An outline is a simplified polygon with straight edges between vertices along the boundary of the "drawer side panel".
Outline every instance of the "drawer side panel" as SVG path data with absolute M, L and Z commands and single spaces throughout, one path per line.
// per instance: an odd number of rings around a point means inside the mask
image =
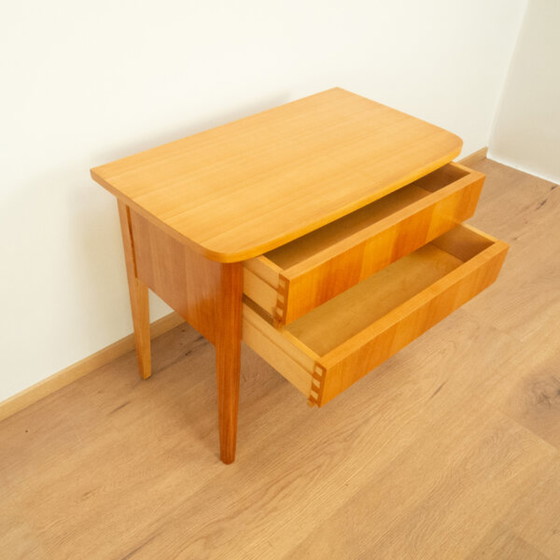
M 248 305 L 244 303 L 243 310 L 243 330 L 242 339 L 247 345 L 280 373 L 306 396 L 310 395 L 313 373 L 315 366 L 315 361 L 283 337 L 281 333 L 271 326 Z

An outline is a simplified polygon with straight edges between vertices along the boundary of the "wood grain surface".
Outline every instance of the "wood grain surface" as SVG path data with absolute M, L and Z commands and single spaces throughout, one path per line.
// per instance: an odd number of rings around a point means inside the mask
M 457 136 L 431 124 L 339 88 L 336 88 L 92 169 L 92 177 L 132 208 L 211 259 L 223 262 L 241 261 L 266 252 L 353 211 L 444 165 L 459 154 L 462 142 Z
M 121 200 L 117 200 L 119 217 L 120 222 L 129 290 L 129 296 L 134 329 L 135 345 L 140 376 L 145 379 L 149 378 L 151 374 L 150 327 L 148 286 L 138 275 L 137 253 L 133 238 L 131 214 L 129 209 Z
M 282 329 L 271 328 L 273 319 L 247 298 L 244 311 L 244 328 L 243 339 L 245 343 L 299 389 L 310 388 L 311 377 L 315 378 L 312 394 L 308 393 L 310 404 L 324 405 L 376 367 L 494 282 L 500 270 L 508 249 L 507 244 L 470 227 L 461 225 L 387 267 Z M 307 370 L 307 379 L 301 375 L 301 367 Z
M 415 250 L 472 216 L 476 207 L 484 179 L 484 175 L 455 164 L 448 165 L 343 218 L 273 251 L 244 263 L 247 269 L 244 293 L 274 317 L 277 325 L 288 324 L 402 257 Z M 278 293 L 270 294 L 273 286 Z
M 221 288 L 221 265 L 203 257 L 169 235 L 135 212 L 130 211 L 131 228 L 135 243 L 136 265 L 138 276 L 144 283 L 177 312 L 193 327 L 211 342 L 215 341 L 217 335 L 216 318 L 219 314 L 217 301 Z
M 239 424 L 241 434 L 236 463 L 225 467 L 218 458 L 213 347 L 188 326 L 181 326 L 153 341 L 152 377 L 144 382 L 138 377 L 135 353 L 127 354 L 0 423 L 0 537 L 2 557 L 12 560 L 113 559 L 343 560 L 373 559 L 424 560 L 557 560 L 560 556 L 560 403 L 558 396 L 560 289 L 559 186 L 489 161 L 475 164 L 488 177 L 473 224 L 512 244 L 499 281 L 322 409 L 307 408 L 294 388 L 247 348 L 243 350 Z

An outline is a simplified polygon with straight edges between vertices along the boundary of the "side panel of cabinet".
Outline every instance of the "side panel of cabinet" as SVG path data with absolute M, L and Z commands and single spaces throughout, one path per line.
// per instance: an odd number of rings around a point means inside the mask
M 216 335 L 215 323 L 217 315 L 216 302 L 221 289 L 221 265 L 205 258 L 181 243 L 135 212 L 131 211 L 131 230 L 138 277 L 155 293 L 183 317 L 191 325 L 210 341 L 215 343 Z

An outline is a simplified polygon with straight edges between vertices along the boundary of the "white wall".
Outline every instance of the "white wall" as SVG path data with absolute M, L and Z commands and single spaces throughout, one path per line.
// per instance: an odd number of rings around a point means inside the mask
M 556 0 L 529 0 L 528 8 L 515 50 L 491 140 L 489 154 L 494 159 L 560 183 L 560 2 Z
M 488 144 L 490 127 L 527 0 L 395 0 L 391 2 L 367 0 L 239 0 L 235 1 L 201 0 L 99 0 L 95 2 L 31 0 L 4 4 L 0 23 L 1 131 L 0 240 L 0 401 L 131 333 L 127 291 L 114 198 L 89 179 L 88 168 L 335 85 L 370 97 L 443 126 L 464 137 L 466 154 Z M 153 320 L 167 312 L 165 305 L 154 300 Z

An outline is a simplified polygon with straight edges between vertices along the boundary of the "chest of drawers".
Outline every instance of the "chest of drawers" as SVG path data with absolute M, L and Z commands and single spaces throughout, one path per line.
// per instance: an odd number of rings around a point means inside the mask
M 91 170 L 93 178 L 116 195 L 119 206 L 140 372 L 144 378 L 150 375 L 148 288 L 155 292 L 215 345 L 221 457 L 227 464 L 235 459 L 240 347 L 242 340 L 306 396 L 309 404 L 321 406 L 496 280 L 508 245 L 462 223 L 474 213 L 483 181 L 483 175 L 451 161 L 460 152 L 461 140 L 447 131 L 349 92 L 336 88 Z

